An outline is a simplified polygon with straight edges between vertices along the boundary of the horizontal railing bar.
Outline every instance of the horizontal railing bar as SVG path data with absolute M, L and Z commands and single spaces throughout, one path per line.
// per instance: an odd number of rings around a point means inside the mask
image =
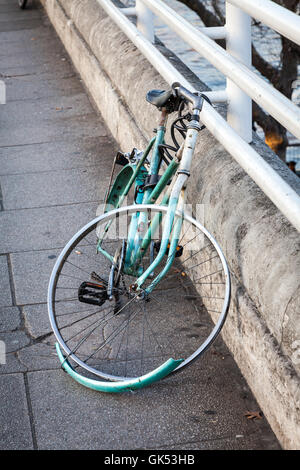
M 284 36 L 294 42 L 300 45 L 300 17 L 296 14 L 270 0 L 226 0 L 230 3 L 241 9 L 247 13 L 252 17 L 260 21 Z
M 129 16 L 136 16 L 137 12 L 136 13 L 136 8 L 134 7 L 129 7 L 125 8 L 121 8 L 120 10 L 124 15 Z
M 216 27 L 204 27 L 200 28 L 200 31 L 204 34 L 205 34 L 212 39 L 226 39 L 227 33 L 226 28 L 223 26 L 218 26 Z M 127 7 L 123 8 L 120 8 L 120 11 L 126 16 L 135 16 L 137 15 L 137 11 L 135 7 Z
M 168 84 L 178 81 L 184 86 L 191 89 L 191 85 L 170 63 L 158 50 L 158 49 L 149 42 L 126 17 L 126 16 L 121 13 L 119 9 L 112 4 L 111 0 L 96 0 L 99 4 L 118 25 L 119 27 L 128 37 L 149 61 L 156 70 L 159 66 L 160 73 Z
M 226 89 L 224 90 L 207 91 L 203 92 L 210 100 L 211 102 L 218 103 L 223 103 L 228 101 L 228 95 Z
M 215 137 L 231 155 L 274 204 L 286 217 L 295 228 L 300 232 L 300 197 L 262 157 L 248 144 L 240 137 L 236 133 L 218 113 L 208 104 L 204 103 L 201 115 L 201 120 Z
M 182 17 L 160 0 L 143 0 L 144 4 L 150 9 L 170 27 L 183 39 L 232 81 L 258 104 L 261 106 L 294 135 L 300 139 L 300 109 L 287 98 L 268 83 L 239 61 L 229 54 L 220 46 L 194 27 Z
M 214 108 L 204 101 L 201 113 L 201 120 L 215 137 L 249 175 L 298 231 L 300 231 L 300 197 L 261 156 L 236 133 L 218 113 Z M 165 80 L 170 85 L 176 81 L 193 92 L 197 91 L 169 62 L 136 28 L 109 0 L 97 0 L 98 3 L 117 24 L 120 28 L 144 55 Z
M 220 26 L 216 27 L 203 27 L 198 29 L 204 34 L 212 39 L 226 39 L 227 35 L 227 31 L 225 26 Z

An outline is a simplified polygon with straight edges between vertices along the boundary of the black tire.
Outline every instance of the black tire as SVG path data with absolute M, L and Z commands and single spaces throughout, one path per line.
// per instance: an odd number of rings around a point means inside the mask
M 19 7 L 22 9 L 25 9 L 27 2 L 27 0 L 18 0 Z

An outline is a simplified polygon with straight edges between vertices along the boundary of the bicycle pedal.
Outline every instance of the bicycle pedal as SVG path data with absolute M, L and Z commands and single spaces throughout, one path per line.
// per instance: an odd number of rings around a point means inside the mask
M 98 284 L 90 282 L 84 282 L 79 286 L 78 293 L 78 301 L 85 303 L 99 306 L 103 305 L 108 298 L 106 287 L 102 284 Z

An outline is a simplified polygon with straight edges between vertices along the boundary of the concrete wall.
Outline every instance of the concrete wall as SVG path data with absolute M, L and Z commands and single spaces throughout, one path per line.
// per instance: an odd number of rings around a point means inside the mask
M 260 405 L 274 432 L 285 449 L 300 449 L 300 269 L 300 243 L 299 234 L 279 212 L 217 141 L 206 130 L 201 133 L 190 180 L 189 199 L 205 205 L 205 224 L 209 231 L 216 236 L 228 261 L 232 275 L 233 291 L 230 314 L 223 330 L 223 337 Z M 157 72 L 110 19 L 95 0 L 41 0 L 57 32 L 65 46 L 96 107 L 101 113 L 122 150 L 129 151 L 133 146 L 142 148 L 152 134 L 153 124 L 157 119 L 157 110 L 145 102 L 145 93 L 152 88 L 167 88 L 166 84 Z M 253 145 L 274 168 L 300 193 L 300 181 L 256 136 Z M 191 80 L 201 90 L 208 89 L 189 71 L 185 70 Z M 184 69 L 183 65 L 172 57 L 172 63 Z M 165 47 L 159 46 L 163 53 L 170 56 Z

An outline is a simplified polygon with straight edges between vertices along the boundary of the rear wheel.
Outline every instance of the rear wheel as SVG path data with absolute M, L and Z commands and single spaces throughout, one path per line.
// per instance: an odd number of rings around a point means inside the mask
M 131 241 L 128 237 L 128 229 L 131 219 L 143 214 L 143 233 L 149 228 L 152 221 L 159 216 L 163 224 L 167 208 L 153 205 L 136 205 L 114 210 L 96 218 L 80 230 L 64 248 L 56 263 L 49 283 L 48 306 L 51 325 L 57 339 L 73 366 L 80 368 L 80 373 L 88 371 L 109 381 L 120 381 L 138 377 L 154 370 L 170 358 L 184 360 L 175 370 L 179 370 L 200 356 L 209 347 L 219 334 L 226 318 L 230 295 L 230 279 L 226 262 L 220 248 L 214 239 L 199 222 L 185 214 L 177 249 L 177 254 L 169 271 L 150 294 L 144 295 L 153 278 L 149 277 L 139 292 L 132 289 L 137 278 L 151 263 L 160 246 L 161 238 L 161 225 L 151 236 L 152 240 L 139 263 L 128 270 L 128 254 Z M 141 232 L 138 224 L 135 234 Z M 99 252 L 99 236 L 102 240 Z

